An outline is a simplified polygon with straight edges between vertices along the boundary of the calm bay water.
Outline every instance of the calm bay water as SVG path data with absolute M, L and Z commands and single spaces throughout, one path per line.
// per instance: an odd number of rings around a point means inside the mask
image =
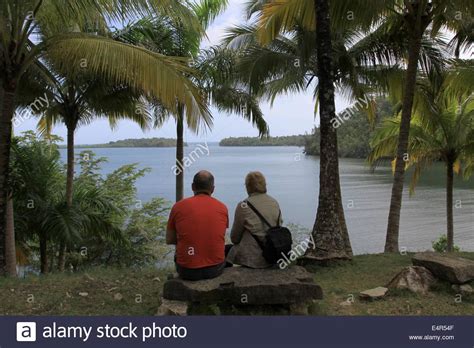
M 214 196 L 228 205 L 231 221 L 235 207 L 239 201 L 246 197 L 244 178 L 249 171 L 259 170 L 267 177 L 268 193 L 279 201 L 285 223 L 297 224 L 310 229 L 313 225 L 317 209 L 319 162 L 317 157 L 304 156 L 300 147 L 220 147 L 216 144 L 209 144 L 209 156 L 205 150 L 186 170 L 185 179 L 185 196 L 191 195 L 191 183 L 193 174 L 200 169 L 210 170 L 216 178 L 216 190 Z M 347 222 L 354 252 L 358 254 L 379 252 L 383 251 L 391 190 L 391 171 L 388 166 L 380 167 L 373 174 L 363 160 L 349 159 L 340 159 L 341 184 Z M 400 246 L 412 251 L 430 249 L 433 241 L 446 231 L 445 172 L 443 164 L 437 164 L 429 171 L 425 172 L 418 185 L 414 196 L 409 197 L 407 184 L 404 195 L 400 233 Z M 103 165 L 103 173 L 109 173 L 124 164 L 138 163 L 140 168 L 148 167 L 152 171 L 138 182 L 138 198 L 145 201 L 158 196 L 173 202 L 175 195 L 175 178 L 173 172 L 175 148 L 98 148 L 92 150 L 100 157 L 108 157 L 108 162 Z M 454 209 L 455 243 L 465 250 L 474 251 L 474 178 L 466 181 L 456 178 L 454 197 L 458 207 Z M 186 156 L 196 149 L 197 144 L 190 144 L 185 150 Z M 65 159 L 65 149 L 61 153 Z

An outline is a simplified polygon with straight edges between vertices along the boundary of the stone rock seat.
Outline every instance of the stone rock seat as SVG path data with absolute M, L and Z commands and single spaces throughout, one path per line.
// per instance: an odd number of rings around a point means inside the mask
M 444 255 L 439 253 L 429 252 L 414 254 L 412 261 L 413 265 L 425 267 L 427 269 L 438 278 L 449 282 L 453 284 L 463 284 L 474 280 L 474 261 L 452 255 Z
M 291 314 L 306 314 L 308 306 L 312 304 L 314 300 L 323 299 L 322 288 L 313 282 L 313 275 L 300 266 L 293 266 L 286 269 L 252 269 L 241 267 L 226 268 L 221 276 L 213 279 L 194 281 L 188 281 L 177 278 L 169 280 L 164 284 L 163 295 L 164 300 L 162 306 L 181 306 L 180 312 L 183 313 L 182 304 L 194 304 L 215 305 L 219 306 L 226 305 L 244 307 L 260 306 L 265 305 L 287 306 Z M 170 314 L 166 308 L 161 308 L 160 314 Z

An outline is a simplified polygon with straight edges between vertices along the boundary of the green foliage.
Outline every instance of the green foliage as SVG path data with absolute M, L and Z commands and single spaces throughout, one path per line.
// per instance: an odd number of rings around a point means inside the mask
M 221 146 L 304 146 L 306 142 L 307 135 L 295 135 L 291 136 L 286 136 L 266 137 L 262 138 L 256 137 L 231 137 L 222 139 L 219 144 Z
M 366 158 L 370 152 L 370 141 L 374 133 L 374 129 L 368 121 L 366 112 L 355 110 L 348 108 L 338 115 L 340 116 L 350 111 L 351 117 L 343 121 L 337 129 L 338 141 L 338 149 L 340 157 L 357 158 Z M 392 105 L 386 100 L 382 99 L 378 99 L 376 103 L 376 124 L 393 115 Z M 319 128 L 316 126 L 312 136 L 306 137 L 305 149 L 305 153 L 309 155 L 319 155 L 320 138 L 319 133 Z
M 166 227 L 169 210 L 169 203 L 160 198 L 156 198 L 144 204 L 141 208 L 133 210 L 124 228 L 124 232 L 129 242 L 129 247 L 125 250 L 119 250 L 114 254 L 117 259 L 117 264 L 126 265 L 146 265 L 155 263 L 159 259 L 165 259 L 172 260 L 172 254 L 173 248 L 165 244 L 166 238 Z
M 103 264 L 126 266 L 143 266 L 153 263 L 161 256 L 170 252 L 164 245 L 164 234 L 169 206 L 164 200 L 157 198 L 144 204 L 136 200 L 136 181 L 147 173 L 148 169 L 139 169 L 136 164 L 125 165 L 106 175 L 101 174 L 101 164 L 107 159 L 96 158 L 93 152 L 85 151 L 78 155 L 77 160 L 80 170 L 74 181 L 73 200 L 72 208 L 67 206 L 65 195 L 65 172 L 56 143 L 59 139 L 55 137 L 47 140 L 37 137 L 31 132 L 26 132 L 23 136 L 15 138 L 12 150 L 12 165 L 11 186 L 15 208 L 15 225 L 19 252 L 27 259 L 26 263 L 35 267 L 40 249 L 40 241 L 44 247 L 44 252 L 41 256 L 43 270 L 49 255 L 52 262 L 60 243 L 66 243 L 68 249 L 67 262 L 74 269 Z
M 120 231 L 118 238 L 104 238 L 99 234 L 89 234 L 75 246 L 76 254 L 70 259 L 75 267 L 87 267 L 91 265 L 99 265 L 142 266 L 154 263 L 159 258 L 168 253 L 169 249 L 165 246 L 164 237 L 169 206 L 163 199 L 156 198 L 144 204 L 136 198 L 136 181 L 149 172 L 148 168 L 138 169 L 137 164 L 124 165 L 105 176 L 101 176 L 101 164 L 107 159 L 103 158 L 96 158 L 93 152 L 85 151 L 77 155 L 81 170 L 76 180 L 78 184 L 86 185 L 90 189 L 98 188 L 106 194 L 113 206 L 117 208 L 116 212 L 110 211 L 108 217 Z
M 11 153 L 10 189 L 13 194 L 15 217 L 15 234 L 18 253 L 21 259 L 27 258 L 30 253 L 36 250 L 39 237 L 48 233 L 44 221 L 49 211 L 53 210 L 56 204 L 60 199 L 65 176 L 56 143 L 60 139 L 54 136 L 49 140 L 37 138 L 33 132 L 29 131 L 20 136 L 14 138 Z
M 453 84 L 452 77 L 466 72 L 465 68 L 469 65 L 465 62 L 460 71 L 457 63 L 444 72 L 432 71 L 428 76 L 418 79 L 408 147 L 409 159 L 406 167 L 414 167 L 410 190 L 412 194 L 423 170 L 430 167 L 432 163 L 440 160 L 451 166 L 455 173 L 463 175 L 466 180 L 471 175 L 474 162 L 474 96 L 468 86 Z M 400 120 L 399 115 L 380 124 L 371 141 L 372 149 L 369 159 L 375 166 L 380 158 L 395 158 L 397 148 Z M 474 70 L 474 63 L 470 60 L 470 69 Z
M 444 234 L 438 238 L 438 240 L 432 242 L 432 246 L 433 250 L 440 253 L 444 253 L 447 252 L 447 243 L 448 245 L 447 236 Z M 461 249 L 457 246 L 453 246 L 453 250 L 456 252 L 459 252 L 460 250 Z

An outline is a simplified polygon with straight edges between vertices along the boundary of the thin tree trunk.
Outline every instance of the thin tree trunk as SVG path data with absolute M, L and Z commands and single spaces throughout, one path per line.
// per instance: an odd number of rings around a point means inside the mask
M 0 99 L 2 103 L 2 108 L 0 118 L 0 276 L 6 274 L 5 240 L 7 224 L 6 223 L 8 184 L 11 141 L 12 135 L 12 123 L 15 107 L 15 82 L 5 84 L 9 87 L 8 88 L 0 87 Z
M 40 272 L 43 274 L 47 274 L 49 270 L 48 267 L 48 245 L 46 236 L 42 233 L 40 236 Z
M 320 159 L 319 200 L 316 220 L 312 232 L 316 246 L 307 250 L 305 258 L 321 261 L 335 259 L 350 259 L 352 255 L 349 238 L 347 233 L 340 191 L 338 156 L 337 139 L 336 129 L 332 126 L 331 121 L 335 116 L 334 83 L 334 74 L 332 57 L 333 53 L 331 35 L 328 0 L 314 0 L 317 24 L 316 29 L 317 63 L 320 109 Z
M 410 36 L 408 63 L 405 80 L 403 102 L 396 161 L 391 197 L 385 246 L 384 251 L 387 253 L 399 251 L 399 234 L 400 214 L 401 210 L 405 171 L 405 157 L 410 155 L 407 152 L 412 111 L 418 67 L 418 62 L 420 53 L 423 30 L 420 25 L 417 30 L 413 30 Z
M 14 215 L 13 198 L 11 192 L 8 196 L 7 204 L 6 219 L 6 229 L 5 248 L 6 270 L 7 275 L 13 277 L 17 277 L 16 262 L 16 251 L 15 238 L 14 219 Z
M 69 209 L 73 206 L 73 191 L 74 169 L 74 139 L 75 127 L 68 125 L 67 128 L 67 166 L 66 197 L 66 202 Z M 61 273 L 65 270 L 66 254 L 67 248 L 65 242 L 61 242 L 59 248 L 58 265 L 58 269 Z
M 54 269 L 54 263 L 56 254 L 55 250 L 54 245 L 51 245 L 51 249 L 49 259 L 49 270 L 53 271 Z
M 66 201 L 68 208 L 72 207 L 73 201 L 73 187 L 75 158 L 74 157 L 74 142 L 75 144 L 74 137 L 75 129 L 69 126 L 67 130 L 67 166 L 66 197 Z
M 184 196 L 184 166 L 183 164 L 184 154 L 184 109 L 181 105 L 178 107 L 177 128 L 177 134 L 176 157 L 176 165 L 177 169 L 176 178 L 176 202 L 182 200 Z
M 452 252 L 454 249 L 454 237 L 453 214 L 453 183 L 454 179 L 453 166 L 453 161 L 448 159 L 447 164 L 447 180 L 446 193 L 447 201 L 446 199 L 447 215 L 447 252 Z

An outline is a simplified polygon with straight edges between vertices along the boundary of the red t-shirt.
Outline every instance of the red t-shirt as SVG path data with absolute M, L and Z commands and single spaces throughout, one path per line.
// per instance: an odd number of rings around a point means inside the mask
M 220 201 L 205 194 L 199 194 L 197 195 L 177 202 L 172 208 L 168 222 L 168 229 L 175 231 L 177 236 L 176 257 L 176 262 L 183 267 L 193 269 L 211 266 L 224 262 L 225 258 L 225 233 L 229 223 L 227 207 Z

